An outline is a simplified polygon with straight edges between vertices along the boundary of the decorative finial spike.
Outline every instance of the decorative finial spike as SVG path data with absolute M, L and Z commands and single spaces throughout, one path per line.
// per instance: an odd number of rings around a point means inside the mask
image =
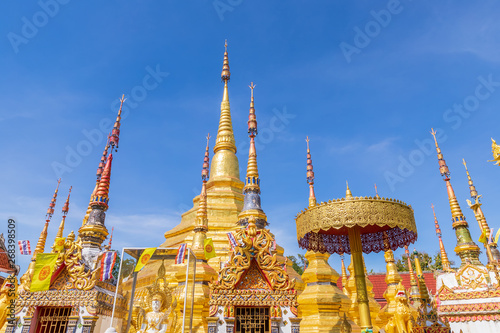
M 69 204 L 70 196 L 72 188 L 72 186 L 70 186 L 69 191 L 65 204 L 63 206 L 62 210 L 63 216 L 66 216 L 68 214 L 69 208 Z
M 208 180 L 209 174 L 209 143 L 210 135 L 208 132 L 207 138 L 206 136 L 207 142 L 204 159 L 202 170 L 202 181 L 205 182 Z
M 468 180 L 468 182 L 471 198 L 476 199 L 476 197 L 479 202 L 480 196 L 478 196 L 478 193 L 474 185 L 473 186 L 473 182 L 469 173 L 465 159 L 463 159 L 463 164 L 465 168 Z
M 442 240 L 442 235 L 440 227 L 435 213 L 434 206 L 432 203 L 431 205 L 433 212 L 434 219 L 436 231 L 436 234 L 438 237 L 440 249 L 440 253 L 443 269 L 445 271 L 450 271 L 451 269 L 451 264 L 448 259 L 447 254 L 445 250 L 444 244 Z
M 109 195 L 110 180 L 111 172 L 112 161 L 113 157 L 111 152 L 108 157 L 100 180 L 94 196 L 92 200 L 91 207 L 96 206 L 102 206 L 104 211 L 108 209 Z
M 230 79 L 230 72 L 228 58 L 227 43 L 227 39 L 225 42 L 225 50 L 223 63 L 223 67 L 221 75 L 221 80 L 226 82 L 227 83 Z
M 432 128 L 431 127 L 431 132 L 430 132 L 433 136 L 435 143 L 437 153 L 439 168 L 440 173 L 445 179 L 445 180 L 450 178 L 450 172 L 448 166 L 447 166 L 438 144 L 436 137 L 437 132 Z
M 59 178 L 57 182 L 57 186 L 48 208 L 46 216 L 46 218 L 49 222 L 52 217 L 56 203 L 58 193 L 58 189 L 61 181 L 61 178 Z
M 255 138 L 258 133 L 257 126 L 257 122 L 254 104 L 253 90 L 255 86 L 254 86 L 252 81 L 250 86 L 252 93 L 250 105 L 249 115 L 248 122 L 248 132 L 250 139 L 250 144 L 248 161 L 247 168 L 246 183 L 243 192 L 253 191 L 259 193 L 260 193 L 260 182 L 257 163 L 257 155 L 255 145 Z
M 111 250 L 112 242 L 113 234 L 114 230 L 114 226 L 113 225 L 109 240 L 108 246 L 108 250 Z
M 374 186 L 376 194 L 375 198 L 376 196 L 376 198 L 380 198 L 379 194 L 378 193 L 378 189 L 376 184 L 375 182 Z
M 116 152 L 118 148 L 120 129 L 121 123 L 121 118 L 122 108 L 125 101 L 125 95 L 122 95 L 122 97 L 120 100 L 120 106 L 116 120 L 110 136 L 109 137 L 109 142 L 113 151 L 113 148 Z
M 254 105 L 254 96 L 253 96 L 255 85 L 254 87 L 253 82 L 252 81 L 250 86 L 249 86 L 251 90 L 251 97 L 249 113 L 248 124 L 248 133 L 250 137 L 255 137 L 258 133 L 257 127 L 257 123 Z
M 307 169 L 306 178 L 309 185 L 310 190 L 309 195 L 309 207 L 313 207 L 317 204 L 315 195 L 314 186 L 314 181 L 315 177 L 314 175 L 312 159 L 309 144 L 309 139 L 307 135 L 306 139 L 307 147 Z
M 195 228 L 195 233 L 200 232 L 205 232 L 208 230 L 207 207 L 207 201 L 206 184 L 208 179 L 209 173 L 209 144 L 210 134 L 208 134 L 206 138 L 207 140 L 207 144 L 204 157 L 202 171 L 202 189 L 200 195 L 199 203 L 197 212 L 196 217 L 197 225 Z M 204 245 L 200 243 L 201 244 L 197 244 L 203 248 Z
M 346 199 L 352 199 L 353 197 L 353 196 L 348 184 L 348 182 L 346 179 Z

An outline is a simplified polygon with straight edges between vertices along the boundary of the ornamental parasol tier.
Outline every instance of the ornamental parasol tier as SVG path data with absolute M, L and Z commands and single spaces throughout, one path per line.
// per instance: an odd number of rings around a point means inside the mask
M 351 247 L 349 241 L 349 229 L 357 227 L 361 237 L 362 252 L 367 253 L 384 251 L 388 249 L 395 250 L 416 241 L 417 237 L 417 231 L 412 207 L 402 202 L 394 199 L 375 197 L 353 197 L 347 186 L 346 198 L 331 200 L 309 208 L 299 213 L 296 218 L 298 243 L 300 247 L 317 252 L 339 253 L 337 254 L 351 253 Z
M 362 332 L 374 332 L 371 319 L 362 252 L 366 253 L 393 250 L 407 245 L 416 241 L 417 237 L 416 225 L 412 208 L 399 200 L 380 198 L 378 194 L 374 197 L 353 197 L 347 183 L 346 197 L 317 205 L 311 203 L 307 209 L 299 213 L 296 218 L 298 245 L 310 251 L 336 253 L 340 254 L 351 253 L 357 292 L 357 302 L 359 306 L 359 322 Z

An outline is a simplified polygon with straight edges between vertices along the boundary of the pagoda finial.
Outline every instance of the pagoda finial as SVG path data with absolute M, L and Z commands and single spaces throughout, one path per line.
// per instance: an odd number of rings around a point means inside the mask
M 352 199 L 353 197 L 353 196 L 348 184 L 348 182 L 346 179 L 346 199 Z
M 120 100 L 120 106 L 116 120 L 110 136 L 109 137 L 109 143 L 114 150 L 117 151 L 119 142 L 119 138 L 121 122 L 121 118 L 122 108 L 125 101 L 125 95 L 122 95 L 122 97 Z
M 480 201 L 481 195 L 477 191 L 470 176 L 465 159 L 463 159 L 463 163 L 465 167 L 467 175 L 471 198 L 473 201 L 472 203 L 471 200 L 467 200 L 468 206 L 473 210 L 477 222 L 481 231 L 485 236 L 487 240 L 491 239 L 491 230 L 487 222 L 484 214 L 481 207 L 483 205 Z M 487 256 L 488 262 L 495 261 L 500 261 L 500 254 L 497 248 L 497 244 L 488 241 L 483 243 L 486 249 Z
M 465 159 L 463 159 L 463 164 L 465 168 L 468 180 L 468 183 L 470 191 L 471 198 L 476 199 L 477 197 L 478 201 L 480 198 L 474 185 L 473 186 L 473 182 L 469 173 Z
M 51 219 L 54 212 L 54 206 L 55 208 L 57 198 L 59 185 L 61 181 L 60 177 L 57 182 L 57 186 L 48 208 L 46 216 L 46 220 L 44 226 L 44 227 L 39 237 L 35 250 L 33 254 L 32 261 L 36 260 L 36 255 L 39 253 L 43 253 L 45 249 L 45 245 L 47 237 L 49 223 Z
M 309 139 L 307 135 L 306 139 L 307 147 L 307 171 L 306 178 L 309 185 L 309 207 L 315 207 L 317 203 L 315 195 L 314 186 L 314 178 L 315 180 L 312 161 L 309 144 Z
M 376 195 L 375 196 L 376 198 L 380 198 L 379 194 L 378 193 L 378 189 L 376 183 L 374 185 Z
M 95 192 L 94 197 L 91 204 L 91 207 L 97 206 L 101 206 L 105 212 L 108 208 L 109 196 L 109 191 L 111 171 L 112 161 L 113 157 L 111 152 L 107 158 L 105 166 L 100 179 L 99 184 Z
M 250 191 L 256 192 L 258 195 L 260 192 L 260 182 L 257 163 L 257 155 L 255 145 L 255 138 L 258 133 L 257 127 L 257 123 L 254 105 L 253 89 L 254 89 L 253 81 L 250 86 L 251 90 L 251 98 L 249 114 L 248 123 L 248 132 L 250 139 L 249 158 L 248 156 L 247 172 L 245 184 L 243 191 L 243 193 Z
M 455 229 L 457 241 L 457 245 L 455 248 L 455 252 L 461 257 L 461 266 L 465 265 L 469 260 L 473 264 L 483 266 L 479 260 L 480 248 L 473 242 L 468 228 L 468 224 L 461 210 L 450 181 L 450 173 L 437 142 L 436 133 L 432 128 L 431 134 L 433 135 L 435 141 L 440 173 L 443 176 L 446 183 L 447 190 L 452 218 L 452 227 Z
M 114 227 L 112 227 L 112 231 L 111 231 L 109 240 L 108 245 L 108 250 L 111 250 L 112 242 L 113 235 L 114 229 Z
M 62 215 L 62 220 L 58 229 L 58 231 L 56 235 L 56 238 L 62 238 L 63 236 L 65 221 L 65 219 L 69 211 L 69 203 L 72 186 L 70 186 L 68 195 L 66 200 L 63 206 L 62 211 L 63 217 Z
M 196 216 L 197 224 L 197 228 L 201 228 L 206 232 L 208 228 L 207 209 L 207 199 L 206 184 L 208 180 L 209 176 L 209 144 L 210 134 L 208 134 L 206 138 L 207 140 L 207 144 L 204 157 L 202 171 L 202 188 L 199 201 L 198 210 Z
M 448 259 L 442 239 L 442 235 L 437 218 L 435 213 L 434 206 L 435 205 L 431 204 L 432 210 L 433 210 L 434 220 L 436 230 L 436 234 L 438 237 L 439 241 L 440 253 L 442 265 L 444 271 L 450 271 L 451 269 L 451 265 Z
M 415 249 L 413 253 L 414 254 L 415 266 L 417 276 L 419 285 L 420 297 L 423 303 L 426 304 L 430 301 L 430 297 L 428 293 L 428 291 L 424 278 L 423 273 L 420 262 L 418 253 Z
M 410 255 L 409 250 L 407 245 L 405 245 L 405 253 L 407 257 L 409 271 L 410 279 L 410 299 L 414 302 L 418 301 L 420 298 L 420 293 L 418 284 L 414 273 Z
M 222 73 L 221 74 L 221 78 L 224 83 L 224 87 L 223 98 L 221 104 L 221 110 L 218 133 L 217 134 L 216 143 L 214 147 L 214 153 L 218 153 L 216 152 L 223 149 L 231 150 L 233 153 L 236 153 L 236 148 L 232 126 L 229 100 L 228 93 L 228 83 L 230 79 L 230 74 L 228 58 L 227 45 L 227 40 L 225 44 L 225 49 Z
M 439 149 L 438 143 L 436 137 L 437 132 L 432 128 L 431 127 L 431 132 L 430 132 L 433 136 L 435 143 L 438 159 L 439 166 L 439 170 L 442 176 L 448 179 L 450 174 L 449 170 L 448 166 L 447 166 L 440 148 Z

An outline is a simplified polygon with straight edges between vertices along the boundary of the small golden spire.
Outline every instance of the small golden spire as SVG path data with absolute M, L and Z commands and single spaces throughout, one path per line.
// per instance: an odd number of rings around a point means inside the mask
M 409 271 L 410 279 L 410 297 L 412 301 L 413 302 L 418 301 L 420 298 L 420 293 L 417 281 L 414 274 L 413 268 L 409 251 L 407 244 L 405 247 L 405 253 L 407 257 Z
M 114 229 L 114 227 L 112 227 L 112 229 L 109 240 L 108 244 L 107 248 L 108 246 L 108 250 L 111 250 L 112 242 L 113 235 Z
M 426 304 L 430 301 L 430 297 L 428 293 L 428 291 L 424 278 L 420 262 L 418 253 L 415 249 L 413 253 L 414 255 L 415 259 L 415 267 L 419 285 L 420 297 L 422 301 Z
M 438 236 L 440 249 L 440 253 L 443 269 L 445 271 L 449 271 L 451 270 L 451 266 L 446 253 L 444 245 L 442 239 L 442 235 L 437 218 L 435 213 L 434 206 L 432 203 L 431 205 L 433 212 L 436 231 L 436 235 Z
M 53 246 L 52 245 L 53 252 L 55 251 L 54 249 L 56 245 L 56 240 L 63 237 L 64 228 L 65 224 L 65 219 L 68 213 L 69 209 L 69 201 L 72 188 L 72 186 L 71 185 L 65 204 L 63 205 L 62 212 L 63 216 L 56 235 Z
M 348 182 L 346 179 L 346 199 L 351 199 L 353 198 L 352 193 L 349 187 Z
M 347 286 L 348 280 L 347 273 L 344 261 L 344 256 L 342 253 L 341 258 L 341 268 L 342 284 L 344 293 L 347 293 Z
M 307 147 L 307 174 L 306 178 L 309 185 L 309 207 L 315 207 L 317 203 L 315 195 L 314 186 L 314 174 L 312 161 L 309 144 L 309 139 L 307 135 L 306 139 Z
M 251 98 L 249 114 L 248 127 L 248 132 L 250 139 L 249 158 L 248 156 L 247 172 L 245 184 L 243 191 L 245 193 L 250 190 L 255 192 L 260 193 L 260 182 L 257 163 L 257 155 L 255 145 L 255 138 L 258 133 L 256 116 L 255 112 L 254 103 L 253 91 L 255 87 L 252 82 L 250 86 L 251 92 Z
M 469 173 L 465 159 L 463 159 L 463 164 L 465 168 L 468 180 L 468 183 L 470 191 L 471 198 L 475 199 L 478 198 L 478 194 L 476 189 L 474 185 L 473 186 L 473 182 Z
M 197 228 L 202 228 L 197 231 L 208 231 L 207 206 L 207 199 L 206 184 L 208 180 L 209 174 L 209 144 L 210 134 L 206 136 L 207 142 L 203 164 L 202 171 L 201 176 L 202 174 L 202 188 L 200 196 L 198 208 L 196 216 L 197 224 Z
M 224 81 L 224 89 L 223 98 L 221 104 L 221 110 L 218 133 L 217 134 L 216 143 L 214 147 L 214 153 L 220 150 L 225 149 L 232 151 L 234 153 L 236 153 L 236 148 L 232 126 L 229 98 L 228 97 L 228 83 L 230 79 L 230 74 L 228 58 L 227 45 L 227 40 L 225 46 L 225 51 L 224 55 L 223 68 L 221 76 L 222 81 Z
M 54 206 L 55 208 L 57 198 L 59 185 L 61 181 L 60 177 L 57 182 L 57 186 L 48 208 L 46 216 L 46 221 L 44 225 L 44 227 L 39 237 L 35 250 L 33 254 L 32 261 L 36 261 L 36 255 L 39 253 L 43 253 L 45 249 L 45 245 L 47 237 L 49 223 L 51 219 L 54 212 Z
M 376 194 L 375 197 L 379 199 L 380 197 L 378 193 L 378 189 L 376 184 L 375 182 L 374 186 Z
M 448 166 L 447 166 L 440 149 L 436 138 L 436 133 L 432 127 L 430 132 L 433 136 L 434 139 L 437 152 L 439 166 L 439 170 L 442 176 L 446 177 L 444 178 L 449 178 L 450 173 L 449 170 Z

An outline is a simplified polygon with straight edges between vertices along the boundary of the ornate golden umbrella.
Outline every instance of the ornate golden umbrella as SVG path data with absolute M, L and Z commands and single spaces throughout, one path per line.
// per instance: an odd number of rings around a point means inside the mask
M 325 252 L 342 254 L 347 253 L 351 254 L 354 267 L 360 316 L 360 325 L 364 332 L 371 332 L 372 328 L 365 279 L 362 253 L 378 252 L 390 249 L 395 250 L 416 241 L 417 237 L 416 226 L 412 207 L 398 200 L 378 197 L 354 197 L 347 186 L 346 197 L 322 203 L 308 208 L 297 215 L 296 219 L 298 243 L 301 248 L 323 253 Z

